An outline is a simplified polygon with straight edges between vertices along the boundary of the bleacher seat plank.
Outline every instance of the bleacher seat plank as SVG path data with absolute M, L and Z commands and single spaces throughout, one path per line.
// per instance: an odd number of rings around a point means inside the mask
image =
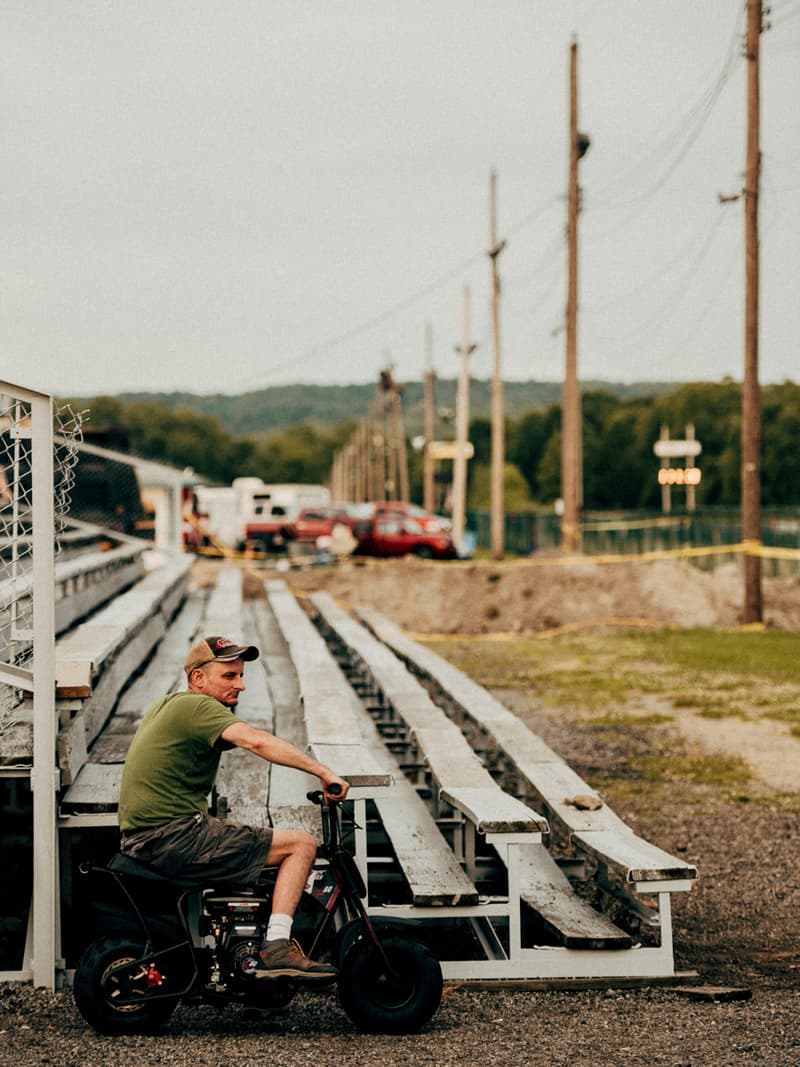
M 153 643 L 162 635 L 178 603 L 183 599 L 191 563 L 190 557 L 180 556 L 168 561 L 158 570 L 152 571 L 133 588 L 124 593 L 57 642 L 56 653 L 57 695 L 61 671 L 62 665 L 70 671 L 70 684 L 75 684 L 78 669 L 83 671 L 82 679 L 91 689 L 106 663 L 118 654 L 130 660 L 127 650 L 131 644 L 131 636 L 148 624 L 155 637 Z
M 409 729 L 439 790 L 440 796 L 467 816 L 482 833 L 487 826 L 498 827 L 494 832 L 547 832 L 547 821 L 519 801 L 505 794 L 474 753 L 460 730 L 431 699 L 420 683 L 410 675 L 404 664 L 363 626 L 350 617 L 329 593 L 315 593 L 310 598 L 323 621 L 362 663 L 376 687 Z M 504 825 L 514 826 L 513 831 L 498 829 Z
M 142 712 L 135 712 L 121 713 L 116 711 L 89 750 L 88 760 L 93 763 L 123 763 L 127 755 L 128 748 L 141 720 Z
M 580 831 L 574 834 L 575 842 L 608 866 L 620 870 L 628 882 L 635 883 L 657 882 L 677 880 L 693 880 L 697 878 L 697 868 L 685 863 L 637 836 L 623 825 L 622 829 L 610 830 Z
M 440 797 L 467 816 L 480 834 L 500 834 L 541 833 L 543 828 L 541 818 L 517 799 L 505 793 L 490 779 L 491 785 L 475 786 L 446 784 L 440 786 Z
M 267 585 L 268 599 L 289 650 L 297 675 L 309 748 L 320 761 L 327 764 L 330 757 L 339 756 L 348 760 L 348 768 L 333 766 L 354 785 L 359 783 L 363 772 L 364 784 L 376 785 L 374 763 L 365 750 L 359 719 L 365 714 L 357 698 L 330 654 L 324 642 L 283 581 L 269 581 Z M 383 784 L 389 785 L 391 775 L 382 775 Z M 340 746 L 336 753 L 324 746 Z M 358 767 L 363 759 L 363 769 Z
M 205 590 L 195 590 L 190 591 L 183 606 L 170 624 L 155 653 L 143 671 L 122 694 L 117 704 L 115 715 L 137 714 L 141 717 L 150 704 L 160 696 L 186 688 L 186 677 L 183 666 L 189 649 L 198 636 L 207 597 Z
M 242 605 L 242 570 L 234 564 L 227 562 L 220 566 L 216 576 L 216 580 L 208 598 L 203 634 L 198 636 L 224 636 L 234 640 L 244 641 L 246 635 L 242 631 L 243 626 Z
M 515 797 L 503 791 L 471 749 L 460 729 L 433 703 L 402 662 L 342 610 L 328 594 L 314 594 L 311 599 L 327 625 L 357 654 L 384 696 L 409 727 L 410 738 L 420 751 L 439 790 L 439 799 L 463 814 L 480 834 L 499 835 L 540 834 L 548 829 L 545 819 Z M 589 904 L 577 896 L 565 876 L 540 842 L 518 843 L 515 855 L 520 898 L 539 918 L 551 935 L 564 947 L 630 948 L 630 937 Z M 499 846 L 498 853 L 505 864 L 510 862 L 505 849 Z M 496 718 L 504 720 L 509 713 L 498 706 Z
M 447 699 L 492 740 L 505 760 L 512 763 L 521 776 L 525 792 L 540 806 L 551 823 L 554 835 L 564 847 L 577 846 L 620 875 L 627 882 L 690 880 L 697 878 L 697 867 L 681 861 L 639 837 L 604 803 L 596 810 L 586 810 L 568 802 L 577 795 L 584 794 L 601 801 L 601 797 L 533 732 L 489 693 L 436 653 L 412 640 L 390 620 L 373 608 L 359 607 L 356 612 L 373 634 L 414 670 L 440 687 Z
M 377 787 L 389 785 L 391 780 L 391 774 L 365 749 L 363 744 L 330 743 L 325 741 L 317 741 L 312 745 L 315 758 L 344 778 L 354 787 Z
M 413 904 L 417 906 L 451 906 L 476 904 L 479 898 L 477 890 L 459 864 L 452 850 L 442 836 L 429 811 L 412 786 L 397 773 L 393 785 L 375 800 L 379 816 L 410 890 Z
M 286 644 L 268 602 L 264 599 L 246 602 L 245 622 L 251 639 L 260 647 L 260 660 L 266 672 L 266 684 L 273 710 L 272 733 L 304 750 L 307 746 L 298 682 Z M 267 807 L 270 824 L 277 828 L 303 829 L 319 837 L 321 830 L 319 808 L 309 803 L 305 794 L 320 785 L 317 779 L 295 769 L 274 764 L 269 767 Z
M 576 895 L 565 875 L 542 843 L 521 846 L 519 862 L 521 897 L 538 917 L 548 931 L 564 948 L 579 949 L 625 949 L 631 947 L 631 937 L 616 926 L 607 917 Z
M 120 594 L 144 576 L 143 546 L 122 545 L 107 552 L 95 552 L 83 554 L 75 559 L 55 563 L 55 584 L 57 595 L 55 606 L 56 634 L 61 634 L 100 605 Z
M 66 815 L 79 814 L 115 813 L 118 807 L 119 793 L 123 767 L 121 763 L 106 764 L 94 763 L 84 763 L 76 779 L 66 792 L 61 802 L 61 812 Z
M 223 753 L 217 778 L 217 791 L 220 797 L 224 796 L 227 803 L 227 816 L 233 821 L 247 825 L 264 826 L 269 824 L 268 796 L 269 792 L 270 765 L 253 753 L 241 748 L 234 748 Z M 246 689 L 241 695 L 236 714 L 244 721 L 257 728 L 273 732 L 274 709 L 268 691 L 266 675 L 263 663 L 257 660 L 245 665 L 245 677 Z
M 314 755 L 327 765 L 333 767 L 354 785 L 383 787 L 375 792 L 374 802 L 414 903 L 418 906 L 475 903 L 478 898 L 477 890 L 461 867 L 425 805 L 411 785 L 407 783 L 321 637 L 284 582 L 269 582 L 267 586 L 269 599 L 295 668 L 303 698 L 309 741 Z

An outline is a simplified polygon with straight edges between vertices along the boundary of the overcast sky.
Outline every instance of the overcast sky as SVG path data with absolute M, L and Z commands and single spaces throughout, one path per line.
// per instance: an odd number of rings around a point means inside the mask
M 370 382 L 390 362 L 401 381 L 420 377 L 426 364 L 426 322 L 432 325 L 434 369 L 448 378 L 457 372 L 464 287 L 472 291 L 473 375 L 489 378 L 493 364 L 488 257 L 489 171 L 498 173 L 499 233 L 509 243 L 500 258 L 503 369 L 506 378 L 558 380 L 563 374 L 569 46 L 574 33 L 578 42 L 581 127 L 593 142 L 581 165 L 579 375 L 617 381 L 743 377 L 743 206 L 717 200 L 741 192 L 745 155 L 744 0 L 213 0 L 0 0 L 2 103 L 0 378 L 60 395 L 172 389 L 236 393 L 287 382 Z M 761 380 L 800 379 L 800 0 L 772 0 L 772 28 L 762 36 Z

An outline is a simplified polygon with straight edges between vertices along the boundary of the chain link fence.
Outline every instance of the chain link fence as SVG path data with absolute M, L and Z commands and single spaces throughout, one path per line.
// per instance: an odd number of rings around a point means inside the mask
M 32 519 L 32 504 L 34 476 L 31 401 L 18 396 L 0 393 L 0 662 L 17 668 L 30 669 L 33 652 L 33 598 L 32 593 L 34 557 Z M 81 435 L 82 415 L 66 405 L 54 411 L 53 483 L 54 505 L 54 542 L 56 554 L 60 549 L 59 539 L 66 527 Z M 7 684 L 0 687 L 0 732 L 21 697 L 19 692 Z

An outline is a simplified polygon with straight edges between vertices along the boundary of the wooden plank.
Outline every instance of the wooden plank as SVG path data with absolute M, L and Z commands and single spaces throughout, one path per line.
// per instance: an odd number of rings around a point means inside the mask
M 137 714 L 140 718 L 151 703 L 161 696 L 185 688 L 186 678 L 183 667 L 189 649 L 197 637 L 207 596 L 204 590 L 193 590 L 188 595 L 182 608 L 170 624 L 159 644 L 153 657 L 142 672 L 122 694 L 117 704 L 114 716 Z
M 636 836 L 633 832 L 623 827 L 623 829 L 609 830 L 581 831 L 574 835 L 575 843 L 608 865 L 622 870 L 628 882 L 638 883 L 677 880 L 695 880 L 698 876 L 697 868 L 693 865 L 684 863 L 657 847 Z
M 448 698 L 471 720 L 486 732 L 500 751 L 519 771 L 526 790 L 544 809 L 564 845 L 573 844 L 621 875 L 624 881 L 635 882 L 694 879 L 698 869 L 679 860 L 639 837 L 604 803 L 595 811 L 583 810 L 568 801 L 576 795 L 587 795 L 601 800 L 600 796 L 539 738 L 480 686 L 431 650 L 410 639 L 393 623 L 373 608 L 358 608 L 357 613 L 374 634 L 423 676 L 442 688 Z
M 448 906 L 477 904 L 479 897 L 478 892 L 461 867 L 413 786 L 398 776 L 390 788 L 376 797 L 375 805 L 396 858 L 410 888 L 413 904 L 417 906 Z
M 245 604 L 247 624 L 256 635 L 266 673 L 266 683 L 273 709 L 273 733 L 304 750 L 307 746 L 298 681 L 285 640 L 266 600 L 255 600 Z M 309 803 L 305 794 L 319 787 L 319 781 L 311 775 L 278 765 L 271 765 L 269 772 L 268 810 L 272 825 L 279 828 L 304 829 L 319 837 L 321 829 L 319 808 Z
M 88 753 L 88 759 L 94 763 L 123 763 L 127 755 L 127 751 L 142 717 L 142 713 L 121 713 L 117 711 L 91 746 Z
M 203 636 L 219 635 L 234 640 L 244 641 L 242 610 L 242 573 L 240 568 L 233 563 L 225 562 L 220 567 L 217 573 L 215 585 L 208 599 L 205 615 Z
M 381 766 L 363 744 L 344 744 L 321 742 L 310 742 L 309 748 L 314 758 L 344 778 L 354 787 L 381 787 L 391 785 L 392 775 Z
M 70 734 L 74 741 L 76 731 L 83 730 L 86 748 L 90 746 L 101 730 L 125 682 L 144 660 L 164 632 L 164 623 L 159 615 L 150 617 L 138 634 L 124 645 L 117 656 L 106 668 L 98 682 L 94 685 L 92 695 L 84 701 L 81 709 L 70 724 Z M 67 744 L 65 730 L 58 735 L 59 763 L 62 773 L 62 781 L 66 786 L 73 781 L 80 767 L 80 745 Z
M 341 671 L 333 660 L 324 642 L 283 582 L 269 582 L 267 586 L 269 602 L 288 647 L 297 674 L 300 691 L 302 695 L 304 721 L 309 745 L 331 744 L 359 746 L 363 742 L 359 719 L 366 714 Z
M 120 596 L 75 630 L 58 640 L 56 652 L 56 668 L 57 688 L 63 670 L 66 678 L 66 687 L 73 687 L 77 684 L 91 684 L 102 671 L 104 666 L 143 625 L 155 614 L 160 618 L 163 626 L 168 619 L 170 610 L 165 604 L 170 603 L 174 597 L 183 598 L 191 561 L 185 556 L 169 562 L 159 571 L 152 571 L 133 588 Z
M 405 779 L 378 735 L 362 704 L 357 699 L 319 634 L 288 592 L 284 584 L 269 583 L 269 598 L 300 679 L 311 751 L 322 762 L 334 768 L 355 786 L 389 786 L 376 795 L 375 804 L 414 904 L 466 904 L 478 900 L 477 890 L 463 871 L 417 792 Z
M 410 728 L 411 734 L 439 788 L 441 796 L 465 814 L 483 832 L 512 832 L 505 827 L 518 827 L 524 832 L 546 832 L 548 828 L 545 820 L 505 793 L 477 757 L 459 728 L 433 702 L 428 694 L 397 657 L 362 626 L 354 620 L 326 593 L 312 594 L 311 600 L 326 624 L 359 658 L 396 713 Z
M 91 695 L 94 674 L 92 660 L 61 661 L 56 664 L 56 698 L 62 700 L 66 699 L 85 698 Z
M 571 767 L 562 761 L 540 763 L 526 758 L 524 754 L 515 761 L 537 797 L 547 810 L 551 820 L 559 820 L 565 827 L 568 834 L 579 831 L 609 830 L 614 829 L 628 831 L 627 825 L 605 803 L 599 793 L 587 785 Z M 585 796 L 602 805 L 595 810 L 585 810 L 569 802 L 577 796 Z
M 11 767 L 32 767 L 33 739 L 33 723 L 16 717 L 12 722 L 6 723 L 0 735 L 0 766 Z
M 546 930 L 565 948 L 601 950 L 631 948 L 631 937 L 576 894 L 571 884 L 543 844 L 518 845 L 521 899 L 535 913 Z
M 227 802 L 227 817 L 235 822 L 255 826 L 269 826 L 268 796 L 269 792 L 270 764 L 245 749 L 236 748 L 223 752 L 217 779 L 217 792 Z M 268 693 L 264 665 L 259 660 L 247 664 L 245 669 L 246 689 L 241 695 L 237 715 L 252 726 L 271 731 L 273 723 L 273 707 Z
M 456 726 L 446 720 L 442 724 L 412 731 L 412 736 L 427 767 L 434 778 L 440 786 L 459 786 L 480 785 L 491 790 L 501 792 L 500 788 L 488 772 L 480 760 L 470 748 Z
M 127 627 L 120 625 L 102 625 L 97 622 L 85 623 L 77 630 L 58 641 L 56 651 L 56 687 L 60 689 L 60 680 L 63 669 L 68 672 L 68 684 L 75 685 L 78 677 L 87 679 L 89 686 L 100 672 L 104 662 L 109 659 L 124 642 L 127 636 Z
M 75 814 L 109 812 L 117 812 L 123 764 L 106 764 L 86 763 L 82 767 L 76 779 L 65 792 L 61 804 L 61 813 L 66 814 Z
M 111 568 L 106 561 L 107 570 L 99 576 L 91 576 L 91 580 L 84 586 L 62 594 L 55 602 L 56 634 L 60 635 L 80 620 L 113 597 L 118 595 L 141 579 L 144 573 L 144 568 L 141 555 L 137 553 L 135 557 L 120 565 Z M 56 589 L 64 584 L 57 568 L 56 573 Z M 129 555 L 131 550 L 126 548 L 125 550 Z
M 519 801 L 503 792 L 492 782 L 492 787 L 452 785 L 441 785 L 440 797 L 465 815 L 475 826 L 478 832 L 486 834 L 525 833 L 545 833 L 548 825 L 534 812 Z

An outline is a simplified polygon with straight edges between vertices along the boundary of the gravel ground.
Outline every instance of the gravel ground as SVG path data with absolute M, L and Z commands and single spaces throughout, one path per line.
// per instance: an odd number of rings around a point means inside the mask
M 13 985 L 0 988 L 0 1064 L 21 1067 L 44 1064 L 78 1067 L 93 1063 L 154 1065 L 169 1064 L 173 1067 L 244 1067 L 251 1064 L 302 1065 L 339 1062 L 356 1067 L 385 1067 L 396 1064 L 454 1067 L 492 1063 L 509 1067 L 582 1067 L 646 1063 L 674 1067 L 753 1064 L 792 1067 L 800 1062 L 800 1040 L 797 1033 L 800 999 L 798 991 L 757 991 L 750 1002 L 694 1003 L 675 992 L 660 990 L 554 993 L 449 991 L 431 1025 L 421 1034 L 399 1037 L 355 1034 L 331 994 L 308 994 L 274 1015 L 181 1008 L 159 1036 L 103 1038 L 89 1030 L 74 1009 L 70 996 Z
M 104 1038 L 92 1032 L 78 1015 L 69 992 L 54 993 L 16 984 L 0 985 L 0 1065 L 82 1067 L 87 1063 L 227 1067 L 266 1063 L 297 1066 L 330 1062 L 369 1067 L 403 1064 L 463 1067 L 488 1063 L 514 1067 L 650 1064 L 672 1067 L 730 1067 L 753 1064 L 786 1067 L 800 1065 L 800 884 L 800 817 L 777 806 L 739 804 L 709 797 L 700 805 L 677 796 L 670 807 L 618 809 L 645 836 L 699 864 L 702 877 L 692 892 L 675 900 L 674 919 L 678 968 L 696 971 L 708 985 L 749 989 L 750 1000 L 694 1002 L 684 993 L 665 987 L 618 991 L 480 991 L 447 987 L 441 1008 L 422 1034 L 400 1037 L 362 1035 L 356 1032 L 330 992 L 303 995 L 276 1013 L 181 1007 L 159 1036 Z

